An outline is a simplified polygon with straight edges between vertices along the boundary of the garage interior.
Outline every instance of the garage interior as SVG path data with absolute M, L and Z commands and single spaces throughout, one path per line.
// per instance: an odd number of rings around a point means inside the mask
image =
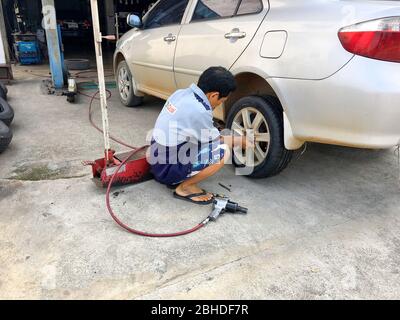
M 45 34 L 42 23 L 43 17 L 41 0 L 2 0 L 3 10 L 8 42 L 10 49 L 11 63 L 16 63 L 20 62 L 18 58 L 18 50 L 16 46 L 16 41 L 25 40 L 37 42 L 40 49 L 40 57 L 36 64 L 46 64 L 48 56 L 45 38 Z M 89 0 L 72 0 L 68 1 L 60 0 L 55 0 L 55 4 L 57 21 L 61 28 L 61 36 L 64 49 L 64 55 L 66 59 L 73 58 L 81 58 L 94 60 L 94 53 L 92 20 Z M 129 13 L 135 13 L 136 15 L 143 16 L 155 1 L 147 0 L 108 0 L 104 1 L 99 1 L 99 11 L 102 34 L 115 35 L 117 39 L 130 29 L 126 22 L 126 18 Z M 115 45 L 115 41 L 105 40 L 103 46 L 106 62 L 110 64 Z
M 216 193 L 227 193 L 220 185 L 232 186 L 230 196 L 251 211 L 246 218 L 227 216 L 200 234 L 166 240 L 136 237 L 120 230 L 107 214 L 104 201 L 104 191 L 93 184 L 91 171 L 81 161 L 97 159 L 103 151 L 103 137 L 89 124 L 88 107 L 95 90 L 95 72 L 80 80 L 86 83 L 75 105 L 58 96 L 42 94 L 40 87 L 43 79 L 50 75 L 45 42 L 39 40 L 43 56 L 39 64 L 20 65 L 15 49 L 15 37 L 41 38 L 41 0 L 0 0 L 3 5 L 13 78 L 8 87 L 8 101 L 15 111 L 13 142 L 0 158 L 0 299 L 242 299 L 377 299 L 398 299 L 400 265 L 399 166 L 392 150 L 362 150 L 329 145 L 309 144 L 305 153 L 297 152 L 291 166 L 280 175 L 266 180 L 255 180 L 235 176 L 233 167 L 229 166 L 203 186 Z M 157 232 L 181 230 L 195 224 L 209 214 L 209 209 L 172 200 L 172 192 L 154 181 L 148 181 L 142 184 L 114 190 L 110 199 L 126 223 Z M 146 95 L 144 107 L 126 108 L 120 102 L 116 87 L 108 85 L 111 133 L 135 145 L 143 145 L 165 102 Z M 87 0 L 56 0 L 57 17 L 63 25 L 62 38 L 66 58 L 88 58 L 95 69 L 92 28 L 82 29 L 92 23 Z M 143 14 L 153 1 L 127 0 L 104 0 L 100 10 L 103 33 L 116 35 L 116 14 L 119 20 L 118 31 L 122 34 L 128 30 L 125 20 L 127 12 Z M 110 72 L 115 41 L 105 41 L 104 48 L 108 84 L 115 80 Z M 101 123 L 100 109 L 96 108 L 92 117 L 97 124 Z

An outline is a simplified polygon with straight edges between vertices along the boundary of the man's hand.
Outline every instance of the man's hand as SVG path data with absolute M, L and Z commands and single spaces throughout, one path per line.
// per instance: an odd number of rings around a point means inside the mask
M 250 136 L 243 137 L 244 142 L 243 149 L 248 149 L 246 148 L 253 149 L 255 148 L 255 139 L 254 135 Z
M 248 148 L 254 149 L 255 147 L 255 139 L 254 135 L 242 136 L 236 136 L 230 135 L 228 136 L 222 136 L 221 139 L 223 143 L 227 145 L 232 149 L 238 147 L 242 146 L 240 147 L 244 150 Z

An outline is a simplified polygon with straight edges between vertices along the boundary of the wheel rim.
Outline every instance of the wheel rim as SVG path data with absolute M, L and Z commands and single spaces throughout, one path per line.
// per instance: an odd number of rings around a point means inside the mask
M 124 100 L 128 100 L 130 94 L 131 88 L 131 81 L 130 76 L 128 70 L 124 67 L 122 67 L 121 69 L 120 67 L 118 81 L 119 91 L 121 96 Z
M 271 138 L 268 124 L 264 116 L 260 111 L 253 107 L 245 107 L 236 115 L 233 121 L 231 128 L 235 136 L 245 136 L 249 134 L 254 134 L 255 140 L 255 148 L 244 151 L 239 148 L 235 148 L 235 156 L 240 163 L 244 165 L 256 167 L 264 162 L 267 156 L 269 151 Z

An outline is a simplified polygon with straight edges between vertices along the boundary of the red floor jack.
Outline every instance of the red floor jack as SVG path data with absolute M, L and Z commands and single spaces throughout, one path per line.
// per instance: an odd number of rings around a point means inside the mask
M 102 119 L 105 149 L 104 158 L 93 161 L 84 163 L 92 166 L 93 176 L 94 180 L 100 183 L 103 187 L 107 187 L 113 178 L 112 186 L 122 185 L 141 182 L 147 180 L 151 177 L 150 170 L 150 166 L 146 160 L 146 147 L 136 149 L 129 153 L 117 154 L 110 147 L 110 139 L 108 115 L 106 88 L 104 73 L 104 66 L 102 56 L 102 39 L 107 37 L 102 37 L 100 30 L 98 8 L 97 0 L 91 0 L 91 6 L 92 10 L 94 34 L 95 40 L 96 58 L 98 73 L 100 101 L 102 114 Z M 117 170 L 122 163 L 124 164 Z
M 110 184 L 112 178 L 113 178 L 112 187 L 143 182 L 151 179 L 150 166 L 146 159 L 145 153 L 147 148 L 144 149 L 132 155 L 132 152 L 117 154 L 113 151 L 108 151 L 104 158 L 98 159 L 91 163 L 89 163 L 92 167 L 93 178 L 96 183 L 105 188 Z M 126 161 L 121 168 L 117 170 L 124 161 Z

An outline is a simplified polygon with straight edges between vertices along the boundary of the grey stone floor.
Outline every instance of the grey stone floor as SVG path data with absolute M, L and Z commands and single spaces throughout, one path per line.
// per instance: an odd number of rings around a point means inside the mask
M 265 180 L 252 180 L 234 175 L 233 168 L 229 167 L 203 186 L 211 191 L 226 192 L 217 183 L 232 184 L 231 198 L 250 208 L 248 216 L 226 216 L 195 234 L 176 239 L 148 239 L 128 234 L 116 225 L 106 211 L 104 190 L 97 188 L 91 180 L 90 169 L 81 166 L 81 161 L 100 158 L 102 150 L 102 136 L 88 124 L 87 98 L 81 97 L 77 104 L 70 105 L 61 97 L 41 95 L 39 79 L 20 70 L 16 74 L 18 81 L 9 88 L 9 101 L 17 113 L 13 128 L 15 137 L 9 149 L 0 156 L 0 298 L 5 299 L 236 299 L 400 299 L 400 265 L 399 170 L 393 150 L 373 151 L 312 144 L 304 155 L 293 161 L 288 169 L 278 177 Z M 209 214 L 210 208 L 195 206 L 174 200 L 170 190 L 151 181 L 137 186 L 128 186 L 111 200 L 124 221 L 140 229 L 157 232 L 182 230 L 197 224 Z M 145 106 L 135 109 L 123 108 L 114 93 L 109 105 L 112 132 L 135 145 L 143 144 L 147 131 L 151 129 L 163 103 L 155 99 L 147 99 Z M 96 121 L 100 122 L 100 115 L 96 112 Z

